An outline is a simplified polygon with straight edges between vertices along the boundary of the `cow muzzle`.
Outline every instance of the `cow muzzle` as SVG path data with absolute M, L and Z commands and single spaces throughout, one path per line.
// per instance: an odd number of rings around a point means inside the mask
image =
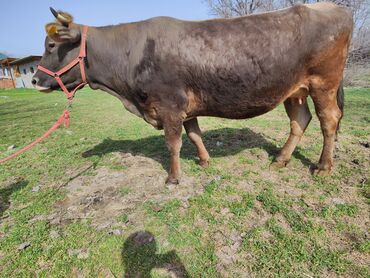
M 50 92 L 53 90 L 49 87 L 45 87 L 37 85 L 37 84 L 39 80 L 37 77 L 33 77 L 31 82 L 35 89 L 36 89 L 41 92 L 46 93 Z

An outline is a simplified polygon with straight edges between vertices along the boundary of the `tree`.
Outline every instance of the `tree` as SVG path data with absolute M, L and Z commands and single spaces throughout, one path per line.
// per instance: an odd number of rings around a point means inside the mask
M 227 18 L 252 14 L 256 12 L 269 10 L 265 5 L 266 0 L 205 0 L 210 9 L 212 14 L 218 16 L 222 17 Z

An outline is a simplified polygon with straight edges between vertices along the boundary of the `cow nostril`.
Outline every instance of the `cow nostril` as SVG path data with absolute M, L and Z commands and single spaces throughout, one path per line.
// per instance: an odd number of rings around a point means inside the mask
M 33 77 L 32 81 L 31 81 L 33 85 L 36 85 L 37 84 L 37 80 L 34 78 Z

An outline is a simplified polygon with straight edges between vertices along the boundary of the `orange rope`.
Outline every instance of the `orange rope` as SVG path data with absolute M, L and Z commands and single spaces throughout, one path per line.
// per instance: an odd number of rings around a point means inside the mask
M 33 142 L 21 149 L 9 156 L 0 160 L 0 164 L 1 164 L 13 158 L 14 158 L 23 153 L 42 141 L 46 138 L 53 132 L 62 124 L 63 124 L 63 122 L 65 127 L 69 127 L 69 112 L 68 110 L 64 110 L 63 114 L 62 114 L 51 128 L 44 134 Z

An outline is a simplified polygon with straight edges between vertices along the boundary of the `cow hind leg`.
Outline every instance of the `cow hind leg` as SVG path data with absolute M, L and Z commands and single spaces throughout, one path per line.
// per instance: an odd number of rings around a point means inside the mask
M 311 95 L 315 106 L 316 113 L 319 119 L 324 140 L 323 147 L 318 166 L 316 170 L 315 169 L 315 174 L 321 175 L 323 176 L 330 175 L 333 167 L 333 154 L 336 135 L 340 120 L 342 116 L 342 109 L 338 106 L 337 97 L 337 87 L 329 89 L 325 87 L 315 87 Z
M 291 129 L 289 137 L 287 141 L 273 163 L 272 162 L 272 167 L 278 168 L 285 167 L 289 161 L 293 152 L 300 140 L 304 132 L 312 118 L 307 102 L 305 98 L 297 99 L 299 98 L 288 98 L 284 103 L 285 109 L 287 113 L 290 120 L 290 127 Z
M 193 118 L 183 123 L 184 127 L 186 131 L 187 135 L 192 143 L 196 146 L 197 150 L 197 153 L 200 160 L 199 164 L 204 168 L 208 167 L 209 154 L 208 153 L 203 143 L 201 136 L 201 131 L 199 127 L 197 118 Z

